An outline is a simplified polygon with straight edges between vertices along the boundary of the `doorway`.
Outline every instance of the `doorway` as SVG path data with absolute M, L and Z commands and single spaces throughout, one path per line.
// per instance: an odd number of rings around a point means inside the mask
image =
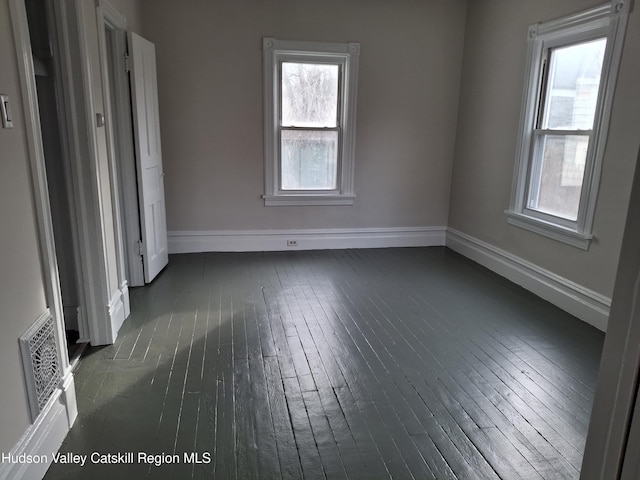
M 105 0 L 101 0 L 97 8 L 101 63 L 104 91 L 104 102 L 107 113 L 106 132 L 109 154 L 113 207 L 118 235 L 122 242 L 119 252 L 118 265 L 123 286 L 141 286 L 151 282 L 168 263 L 168 252 L 164 195 L 164 186 L 158 110 L 158 99 L 154 45 L 133 32 L 126 32 L 126 20 Z
M 117 213 L 122 241 L 121 276 L 132 287 L 144 285 L 143 260 L 141 253 L 141 232 L 138 199 L 138 191 L 133 132 L 131 99 L 128 72 L 127 42 L 124 18 L 107 3 L 102 3 L 98 10 L 98 16 L 102 24 L 97 25 L 103 34 L 100 39 L 102 51 L 105 57 L 102 63 L 108 107 L 107 132 L 110 139 L 109 143 L 112 183 L 117 189 L 112 190 L 112 195 L 117 201 Z
M 50 205 L 62 300 L 65 331 L 69 360 L 72 365 L 77 361 L 85 344 L 90 341 L 88 331 L 83 320 L 84 304 L 80 283 L 82 279 L 77 237 L 73 226 L 76 216 L 74 199 L 71 187 L 68 154 L 63 135 L 64 122 L 59 105 L 60 99 L 59 70 L 55 60 L 57 56 L 50 26 L 50 13 L 45 2 L 34 0 L 25 0 L 34 69 L 34 78 L 37 92 L 40 123 L 48 189 L 48 199 Z

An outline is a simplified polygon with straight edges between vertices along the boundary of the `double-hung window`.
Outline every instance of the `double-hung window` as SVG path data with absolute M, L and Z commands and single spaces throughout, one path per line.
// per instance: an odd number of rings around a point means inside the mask
M 586 250 L 592 237 L 592 228 L 603 154 L 605 146 L 616 75 L 618 68 L 627 13 L 625 3 L 614 2 L 572 16 L 532 26 L 529 31 L 528 71 L 519 140 L 517 162 L 511 206 L 507 212 L 510 223 Z
M 355 117 L 359 45 L 355 43 L 325 43 L 288 41 L 266 38 L 263 41 L 264 64 L 265 162 L 265 205 L 352 205 L 355 197 L 353 189 L 354 177 Z

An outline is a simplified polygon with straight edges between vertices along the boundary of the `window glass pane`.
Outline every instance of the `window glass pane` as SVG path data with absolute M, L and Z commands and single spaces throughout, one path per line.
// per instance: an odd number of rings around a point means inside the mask
M 281 79 L 282 105 L 282 126 L 313 127 L 337 127 L 339 65 L 335 65 L 283 62 Z
M 337 167 L 338 131 L 316 131 L 282 130 L 281 135 L 281 190 L 334 190 L 337 185 Z
M 604 54 L 606 45 L 606 38 L 604 38 L 569 46 L 552 49 L 550 57 L 545 106 L 542 129 L 587 130 L 592 130 L 596 107 Z
M 538 140 L 535 162 L 533 166 L 529 189 L 530 193 L 528 208 L 546 213 L 573 221 L 577 220 L 581 192 L 582 188 L 587 151 L 589 143 L 589 135 L 543 135 Z

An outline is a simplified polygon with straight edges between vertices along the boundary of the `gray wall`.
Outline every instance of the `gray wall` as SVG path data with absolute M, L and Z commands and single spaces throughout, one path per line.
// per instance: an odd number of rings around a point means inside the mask
M 9 14 L 8 0 L 0 0 L 0 56 L 3 60 L 3 65 L 0 69 L 0 92 L 9 95 L 15 119 L 13 129 L 0 129 L 0 223 L 2 227 L 0 239 L 0 323 L 2 330 L 0 337 L 0 452 L 9 452 L 18 441 L 30 424 L 29 412 L 18 340 L 27 329 L 46 309 L 43 279 L 41 270 L 29 171 L 24 118 L 22 114 L 19 79 Z
M 595 238 L 588 253 L 507 224 L 504 211 L 509 205 L 513 174 L 526 58 L 528 25 L 552 19 L 599 4 L 591 0 L 535 0 L 484 0 L 469 2 L 464 53 L 464 61 L 451 196 L 449 226 L 502 249 L 607 296 L 612 292 L 640 134 L 640 96 L 638 92 L 640 65 L 640 12 L 637 4 L 630 17 L 614 103 L 608 142 L 606 149 L 594 228 Z
M 462 0 L 332 0 L 317 2 L 290 0 L 190 0 L 179 4 L 171 0 L 142 1 L 143 34 L 156 45 L 168 230 L 195 230 L 423 226 L 446 225 L 463 43 L 466 3 Z M 356 41 L 361 43 L 360 76 L 357 108 L 355 206 L 346 207 L 265 207 L 260 197 L 263 192 L 262 36 L 290 39 L 343 42 Z
M 142 30 L 141 19 L 141 14 L 139 0 L 108 0 L 108 2 L 126 18 L 127 24 L 127 30 L 140 34 Z

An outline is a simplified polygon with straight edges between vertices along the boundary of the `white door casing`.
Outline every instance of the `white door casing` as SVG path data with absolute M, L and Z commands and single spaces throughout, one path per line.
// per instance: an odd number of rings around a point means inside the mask
M 129 53 L 131 61 L 131 84 L 139 200 L 145 282 L 149 284 L 168 262 L 167 233 L 163 179 L 164 175 L 162 165 L 155 53 L 155 46 L 135 33 L 129 33 Z
M 126 19 L 106 0 L 99 0 L 98 15 L 98 30 L 102 54 L 102 65 L 104 82 L 109 88 L 105 89 L 106 97 L 105 102 L 108 106 L 107 123 L 112 139 L 110 146 L 113 152 L 111 164 L 114 179 L 112 183 L 118 187 L 113 193 L 118 199 L 118 209 L 122 242 L 123 277 L 129 287 L 141 286 L 145 285 L 142 257 L 139 253 L 139 243 L 141 239 L 134 144 L 131 96 L 128 61 L 126 61 L 127 45 Z

